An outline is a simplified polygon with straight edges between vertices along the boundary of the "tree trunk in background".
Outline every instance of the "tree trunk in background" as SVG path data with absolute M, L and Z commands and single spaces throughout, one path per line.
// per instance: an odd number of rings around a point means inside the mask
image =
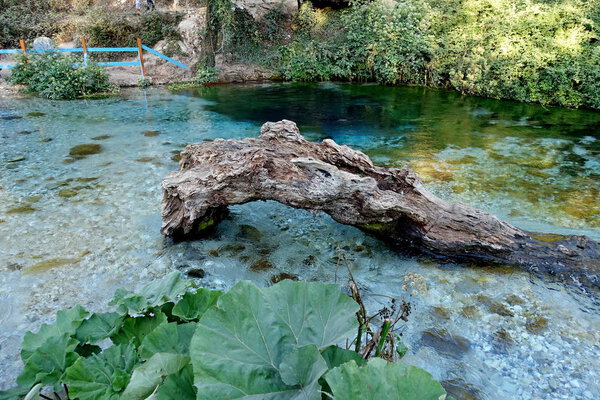
M 274 200 L 292 207 L 326 212 L 338 222 L 354 226 L 385 241 L 455 261 L 518 266 L 566 276 L 598 287 L 600 266 L 600 244 L 582 236 L 565 236 L 530 233 L 502 221 L 491 214 L 460 203 L 449 202 L 439 198 L 426 189 L 413 170 L 407 169 L 389 169 L 375 166 L 365 154 L 337 144 L 329 139 L 316 143 L 305 141 L 294 122 L 284 121 L 263 124 L 259 139 L 219 140 L 188 145 L 182 155 L 179 171 L 169 174 L 163 182 L 162 234 L 179 238 L 193 237 L 218 223 L 229 206 L 259 200 Z

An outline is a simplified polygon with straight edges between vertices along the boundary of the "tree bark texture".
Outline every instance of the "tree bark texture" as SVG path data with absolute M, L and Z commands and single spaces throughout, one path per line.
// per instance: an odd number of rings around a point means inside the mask
M 598 288 L 600 265 L 600 244 L 585 237 L 541 234 L 527 232 L 500 220 L 491 214 L 464 204 L 446 201 L 428 191 L 413 170 L 376 167 L 365 154 L 327 139 L 320 143 L 308 142 L 301 135 L 295 123 L 284 120 L 264 123 L 259 139 L 219 140 L 188 145 L 182 155 L 179 170 L 168 175 L 163 181 L 162 234 L 178 238 L 193 237 L 218 223 L 225 214 L 228 206 L 260 200 L 273 200 L 292 207 L 326 212 L 338 222 L 356 227 L 385 241 L 455 261 L 518 266 L 572 277 Z

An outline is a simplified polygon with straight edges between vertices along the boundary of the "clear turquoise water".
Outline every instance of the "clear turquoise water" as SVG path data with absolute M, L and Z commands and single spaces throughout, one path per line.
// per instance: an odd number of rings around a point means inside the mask
M 117 287 L 135 288 L 174 269 L 202 268 L 208 274 L 200 281 L 210 287 L 225 288 L 244 278 L 267 286 L 274 275 L 287 272 L 303 279 L 347 282 L 347 276 L 335 266 L 342 251 L 365 292 L 405 297 L 415 308 L 401 334 L 411 349 L 406 360 L 426 368 L 438 378 L 479 399 L 583 399 L 600 397 L 600 303 L 597 293 L 589 293 L 570 282 L 557 282 L 522 271 L 444 265 L 399 254 L 355 229 L 339 225 L 325 215 L 292 209 L 270 202 L 233 207 L 232 214 L 208 240 L 174 244 L 160 235 L 160 180 L 178 164 L 170 158 L 188 143 L 221 137 L 238 138 L 257 136 L 262 122 L 286 118 L 296 121 L 309 140 L 330 138 L 366 152 L 379 165 L 414 167 L 434 191 L 445 198 L 472 203 L 524 228 L 546 232 L 585 234 L 600 241 L 600 114 L 459 96 L 455 93 L 414 88 L 392 88 L 369 85 L 313 85 L 273 84 L 206 87 L 171 93 L 163 89 L 131 90 L 116 98 L 92 101 L 52 102 L 33 98 L 0 100 L 0 387 L 8 386 L 19 371 L 18 347 L 24 332 L 52 319 L 54 311 L 79 303 L 92 310 L 102 310 Z M 102 152 L 75 161 L 68 155 L 72 146 L 91 143 L 102 145 Z M 263 258 L 274 266 L 269 271 L 253 271 L 249 266 Z M 368 303 L 374 311 L 384 304 L 380 297 L 371 296 Z M 431 333 L 443 329 L 447 332 L 432 339 Z M 533 322 L 547 321 L 538 330 Z

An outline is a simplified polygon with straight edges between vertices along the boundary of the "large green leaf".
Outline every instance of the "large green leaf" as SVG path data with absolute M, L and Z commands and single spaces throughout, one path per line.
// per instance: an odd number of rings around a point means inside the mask
M 50 338 L 55 337 L 59 337 L 65 334 L 72 337 L 88 313 L 84 308 L 79 305 L 70 309 L 58 311 L 56 315 L 56 321 L 52 324 L 43 324 L 37 333 L 27 332 L 24 337 L 21 347 L 21 357 L 24 362 L 32 355 L 34 351 L 43 345 Z
M 139 347 L 144 338 L 157 327 L 163 323 L 167 323 L 167 318 L 165 314 L 161 313 L 157 313 L 157 314 L 150 316 L 133 317 L 127 318 L 119 330 L 110 337 L 114 344 L 124 344 L 133 343 L 136 348 Z
M 116 290 L 113 300 L 108 304 L 117 305 L 119 311 L 123 313 L 128 313 L 132 315 L 144 313 L 151 308 L 170 301 L 176 301 L 193 285 L 192 281 L 186 280 L 179 271 L 174 271 L 165 277 L 142 288 L 139 294 L 134 293 L 128 290 L 120 289 Z
M 196 400 L 197 395 L 195 386 L 194 385 L 194 381 L 192 365 L 189 364 L 177 373 L 168 376 L 160 387 L 157 392 L 157 400 L 171 400 L 175 399 L 180 400 Z
M 379 358 L 372 358 L 366 366 L 360 367 L 353 361 L 347 363 L 335 368 L 324 376 L 331 389 L 335 399 L 344 400 L 441 400 L 446 399 L 446 393 L 440 383 L 434 380 L 430 374 L 420 368 L 398 363 L 391 363 Z
M 93 355 L 88 358 L 80 358 L 73 365 L 67 369 L 65 376 L 65 381 L 69 386 L 70 394 L 72 398 L 77 398 L 80 400 L 116 400 L 120 398 L 121 392 L 125 389 L 129 382 L 131 373 L 138 361 L 134 346 L 129 344 L 127 345 L 115 345 L 108 348 L 98 355 Z
M 320 387 L 318 383 L 319 378 L 328 370 L 327 364 L 321 355 L 315 344 L 295 348 L 287 355 L 280 365 L 279 369 L 281 378 L 286 385 L 299 387 L 300 393 L 296 397 L 309 400 L 321 400 L 321 395 L 319 392 Z
M 272 309 L 293 336 L 296 344 L 300 346 L 315 344 L 320 350 L 330 345 L 337 344 L 349 337 L 355 335 L 354 329 L 357 325 L 355 316 L 358 306 L 351 298 L 341 292 L 339 285 L 317 283 L 297 282 L 285 280 L 275 285 L 263 290 Z
M 148 360 L 154 353 L 171 353 L 189 356 L 189 345 L 196 328 L 196 323 L 192 322 L 178 325 L 176 322 L 171 323 L 163 323 L 157 327 L 144 338 L 139 349 L 140 357 L 144 360 Z
M 17 383 L 22 386 L 31 386 L 36 383 L 41 383 L 51 385 L 59 384 L 66 369 L 74 363 L 80 356 L 74 351 L 79 342 L 71 337 L 67 332 L 62 335 L 48 338 L 42 345 L 35 349 L 26 361 L 23 370 L 17 379 Z
M 29 391 L 29 386 L 26 387 L 22 386 L 16 386 L 9 389 L 0 391 L 0 400 L 19 400 L 23 398 Z
M 366 365 L 366 360 L 362 358 L 359 354 L 354 351 L 341 348 L 337 346 L 330 346 L 326 348 L 321 352 L 323 357 L 327 363 L 328 369 L 332 369 L 350 361 L 355 361 L 359 366 Z
M 355 314 L 359 306 L 351 299 L 340 292 L 339 286 L 317 283 L 283 281 L 269 288 L 261 289 L 248 282 L 241 282 L 218 299 L 217 306 L 208 310 L 201 319 L 192 341 L 190 349 L 199 399 L 231 399 L 246 398 L 279 399 L 310 398 L 317 388 L 307 376 L 304 384 L 311 382 L 306 387 L 301 383 L 290 385 L 285 382 L 292 382 L 288 369 L 283 380 L 282 369 L 301 346 L 315 345 L 318 350 L 343 341 L 355 334 L 357 326 Z M 310 375 L 311 366 L 295 366 Z M 320 355 L 307 363 L 324 361 Z M 313 392 L 302 398 L 310 388 Z
M 128 386 L 123 394 L 123 399 L 128 400 L 141 400 L 145 399 L 152 394 L 163 381 L 170 375 L 176 374 L 190 364 L 190 358 L 181 354 L 161 353 L 156 353 L 146 362 L 135 369 Z
M 94 313 L 87 319 L 82 322 L 76 332 L 76 338 L 83 343 L 96 343 L 111 336 L 113 334 L 118 331 L 122 324 L 123 323 L 121 314 L 117 313 Z
M 178 317 L 185 321 L 198 320 L 210 307 L 214 305 L 222 294 L 222 292 L 201 288 L 194 292 L 188 292 L 184 294 L 182 299 L 176 304 L 172 311 L 173 315 Z

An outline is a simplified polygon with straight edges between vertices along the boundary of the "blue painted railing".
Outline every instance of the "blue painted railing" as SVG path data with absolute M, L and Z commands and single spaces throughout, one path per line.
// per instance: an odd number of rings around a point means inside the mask
M 22 49 L 0 49 L 0 54 L 20 54 L 53 52 L 64 53 L 84 53 L 84 59 L 83 64 L 86 65 L 88 61 L 88 53 L 97 52 L 134 52 L 138 53 L 138 61 L 98 62 L 97 65 L 105 67 L 110 66 L 139 66 L 142 77 L 146 76 L 143 56 L 143 50 L 144 50 L 184 69 L 189 69 L 189 67 L 145 45 L 142 45 L 140 39 L 138 39 L 138 47 L 116 47 L 112 48 L 94 47 L 85 47 L 85 40 L 81 40 L 84 47 L 80 48 L 75 48 L 49 49 L 45 50 L 37 49 L 26 49 L 21 41 Z M 9 69 L 14 67 L 14 64 L 0 64 L 0 69 Z M 80 65 L 79 63 L 73 65 Z

